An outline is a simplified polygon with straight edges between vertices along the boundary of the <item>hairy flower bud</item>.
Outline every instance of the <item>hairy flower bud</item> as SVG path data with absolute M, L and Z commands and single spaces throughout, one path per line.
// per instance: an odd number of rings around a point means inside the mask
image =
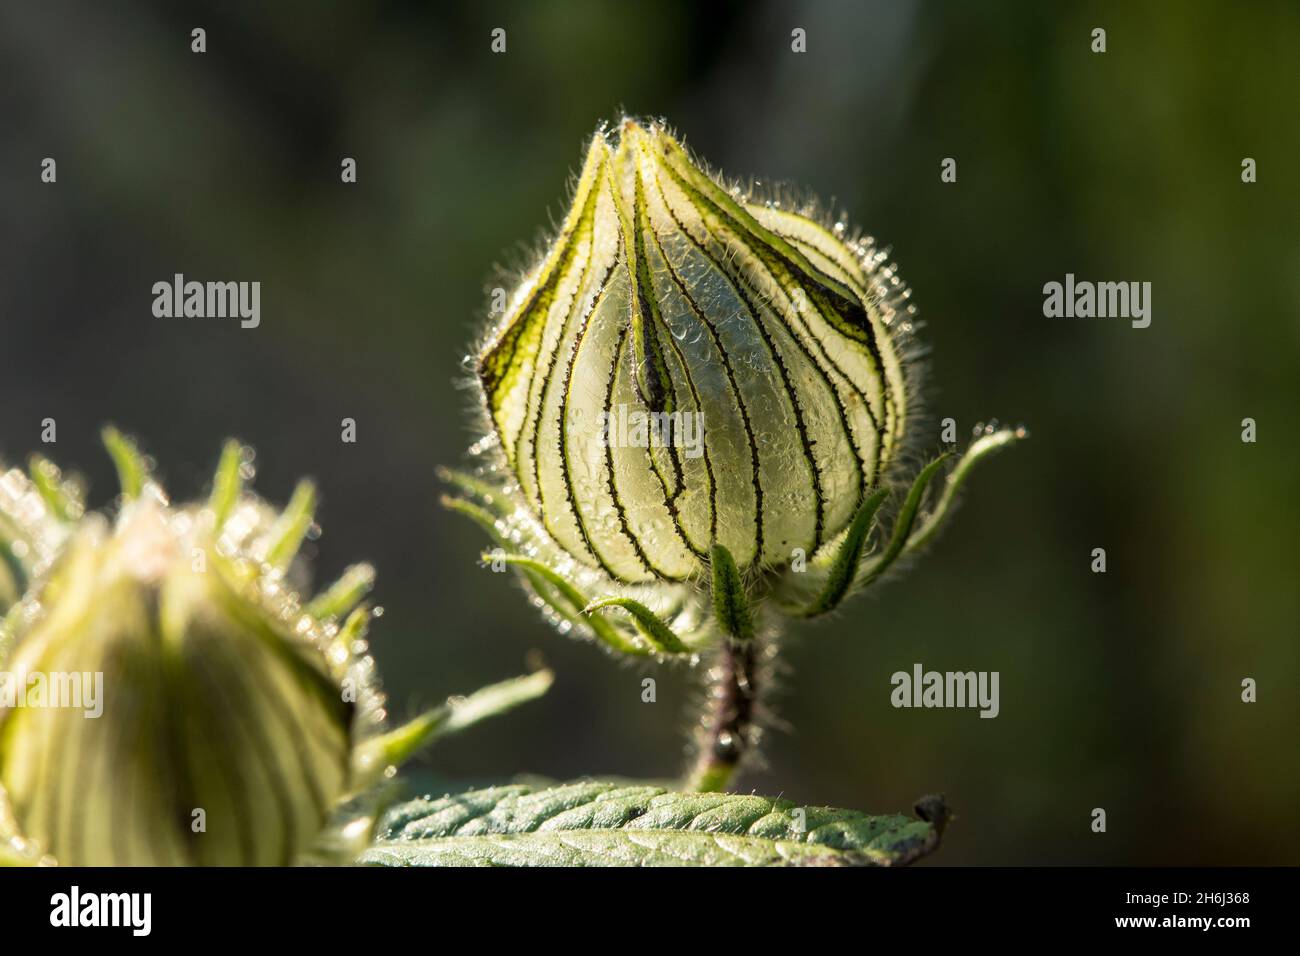
M 887 507 L 919 417 L 909 360 L 915 315 L 908 291 L 871 239 L 824 220 L 813 203 L 795 206 L 723 183 L 695 162 L 662 125 L 626 121 L 593 137 L 560 231 L 493 324 L 474 361 L 490 432 L 471 449 L 485 461 L 473 474 L 443 472 L 458 493 L 443 503 L 481 524 L 497 546 L 483 557 L 497 570 L 513 565 L 552 620 L 625 655 L 693 655 L 720 636 L 745 643 L 764 631 L 766 617 L 819 617 L 879 578 L 898 560 L 934 539 L 973 463 L 1025 434 L 978 425 L 977 438 L 941 483 L 945 454 L 918 471 L 898 509 Z M 893 513 L 889 536 L 876 540 L 879 518 Z M 927 511 L 930 489 L 944 485 Z
M 523 283 L 478 356 L 478 374 L 499 445 L 525 499 L 549 535 L 573 559 L 625 584 L 689 580 L 706 568 L 714 545 L 727 547 L 739 568 L 785 566 L 797 551 L 810 555 L 847 528 L 867 494 L 900 455 L 910 404 L 900 338 L 909 330 L 904 290 L 868 240 L 845 239 L 843 225 L 828 228 L 815 218 L 725 187 L 698 166 L 662 127 L 627 120 L 615 132 L 594 137 L 560 233 L 540 265 Z
M 81 520 L 66 545 L 5 622 L 0 693 L 0 797 L 25 846 L 72 865 L 286 864 L 301 858 L 320 836 L 340 799 L 355 786 L 354 759 L 359 743 L 383 726 L 382 703 L 361 638 L 367 611 L 339 620 L 365 592 L 372 575 L 364 566 L 344 577 L 347 583 L 304 607 L 285 576 L 311 521 L 311 487 L 303 485 L 283 515 L 239 489 L 241 448 L 228 445 L 211 502 L 174 508 L 145 473 L 142 460 L 122 437 L 110 433 L 127 494 L 115 522 L 94 514 Z

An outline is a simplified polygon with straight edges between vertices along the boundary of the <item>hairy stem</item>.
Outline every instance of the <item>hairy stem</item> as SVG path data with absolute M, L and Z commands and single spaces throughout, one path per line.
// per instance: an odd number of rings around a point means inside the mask
M 720 644 L 719 656 L 709 671 L 708 708 L 702 720 L 702 733 L 698 756 L 688 779 L 687 788 L 697 792 L 720 792 L 726 790 L 754 743 L 755 721 L 759 687 L 759 648 L 755 640 L 734 641 L 724 639 Z

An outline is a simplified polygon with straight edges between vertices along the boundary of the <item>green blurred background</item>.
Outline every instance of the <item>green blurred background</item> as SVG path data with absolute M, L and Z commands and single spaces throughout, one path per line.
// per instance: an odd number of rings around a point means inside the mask
M 223 3 L 5 3 L 0 19 L 0 451 L 13 462 L 38 445 L 42 418 L 58 420 L 56 459 L 83 472 L 102 504 L 114 486 L 95 434 L 106 419 L 141 437 L 176 495 L 201 492 L 224 436 L 238 435 L 259 449 L 258 489 L 282 502 L 301 473 L 320 479 L 324 535 L 314 546 L 322 576 L 364 557 L 380 568 L 375 649 L 398 715 L 517 671 L 538 650 L 559 674 L 547 699 L 439 748 L 428 763 L 441 777 L 476 782 L 513 774 L 671 776 L 683 765 L 687 711 L 700 695 L 688 673 L 630 668 L 547 630 L 511 583 L 478 567 L 479 531 L 436 507 L 435 466 L 459 461 L 470 440 L 462 355 L 478 330 L 494 263 L 520 264 L 559 211 L 587 135 L 620 111 L 665 116 L 706 159 L 731 173 L 812 187 L 891 247 L 921 309 L 929 358 L 928 444 L 945 416 L 967 429 L 989 416 L 1030 426 L 1033 440 L 983 467 L 950 531 L 912 572 L 827 624 L 791 634 L 765 761 L 742 785 L 806 802 L 893 812 L 927 791 L 944 791 L 958 812 L 939 863 L 1297 863 L 1300 859 L 1296 596 L 1300 310 L 1300 11 L 1294 3 L 963 4 L 959 3 Z M 889 675 L 912 666 L 1001 671 L 1001 714 L 891 709 Z M 151 284 L 178 272 L 195 279 L 261 280 L 263 324 L 153 318 Z M 1042 285 L 1069 272 L 1082 279 L 1151 281 L 1154 322 L 1043 318 Z M 358 159 L 359 184 L 339 183 L 341 157 Z M 358 420 L 358 444 L 339 443 L 340 418 Z M 38 182 L 44 156 L 58 159 L 58 185 Z M 1107 548 L 1109 573 L 1089 573 L 1092 548 Z M 208 53 L 188 52 L 193 26 L 207 28 Z M 659 678 L 657 704 L 639 699 L 646 672 Z M 1240 702 L 1241 678 L 1258 680 L 1259 703 Z M 1108 30 L 1108 53 L 1090 53 L 1090 30 Z M 1108 833 L 1091 833 L 1091 808 L 1108 810 Z M 507 29 L 508 53 L 490 53 L 489 32 Z M 957 158 L 958 183 L 940 183 L 939 164 Z M 1245 156 L 1258 160 L 1258 184 L 1240 182 Z M 792 28 L 807 30 L 807 54 L 790 52 Z M 1258 420 L 1258 443 L 1240 441 L 1245 416 Z

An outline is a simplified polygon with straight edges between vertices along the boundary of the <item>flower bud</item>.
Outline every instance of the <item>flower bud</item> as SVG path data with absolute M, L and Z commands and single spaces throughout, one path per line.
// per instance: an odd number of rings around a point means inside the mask
M 623 584 L 687 581 L 707 569 L 714 545 L 726 547 L 739 569 L 786 566 L 797 551 L 811 555 L 842 533 L 900 455 L 911 408 L 902 342 L 911 329 L 905 290 L 869 239 L 847 238 L 842 223 L 828 228 L 808 209 L 794 210 L 724 185 L 702 169 L 661 126 L 626 122 L 593 138 L 562 229 L 537 269 L 526 277 L 478 355 L 477 370 L 493 431 L 526 505 L 563 554 Z
M 286 574 L 311 523 L 311 488 L 303 486 L 283 515 L 239 489 L 240 470 L 248 470 L 238 445 L 227 446 L 211 502 L 174 508 L 145 473 L 142 461 L 120 436 L 112 435 L 127 497 L 114 523 L 98 515 L 87 516 L 6 622 L 0 713 L 0 820 L 12 819 L 25 846 L 71 865 L 282 865 L 301 859 L 321 834 L 339 802 L 355 785 L 353 762 L 359 741 L 378 729 L 385 715 L 360 638 L 366 612 L 338 620 L 366 590 L 369 570 L 304 607 Z
M 483 459 L 473 473 L 442 472 L 456 492 L 442 501 L 486 530 L 496 547 L 482 556 L 495 570 L 514 567 L 543 611 L 561 630 L 589 636 L 617 654 L 694 659 L 720 639 L 743 644 L 780 630 L 776 618 L 814 618 L 831 612 L 933 540 L 952 512 L 958 491 L 976 462 L 1026 436 L 1024 429 L 977 428 L 974 441 L 943 476 L 948 450 L 907 479 L 900 468 L 919 416 L 912 374 L 914 314 L 909 292 L 871 240 L 825 220 L 813 203 L 795 205 L 723 183 L 700 166 L 662 126 L 627 120 L 593 138 L 562 226 L 537 267 L 525 276 L 478 351 L 475 365 L 489 431 L 470 451 Z M 902 502 L 889 503 L 903 483 L 910 486 Z

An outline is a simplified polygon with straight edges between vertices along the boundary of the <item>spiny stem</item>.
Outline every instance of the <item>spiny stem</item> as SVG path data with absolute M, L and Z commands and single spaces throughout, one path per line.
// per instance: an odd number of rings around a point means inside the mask
M 688 780 L 687 789 L 698 792 L 720 792 L 726 790 L 754 743 L 755 718 L 759 693 L 760 649 L 754 639 L 739 641 L 725 639 L 720 642 L 719 656 L 709 671 L 709 706 L 703 722 L 699 753 Z

